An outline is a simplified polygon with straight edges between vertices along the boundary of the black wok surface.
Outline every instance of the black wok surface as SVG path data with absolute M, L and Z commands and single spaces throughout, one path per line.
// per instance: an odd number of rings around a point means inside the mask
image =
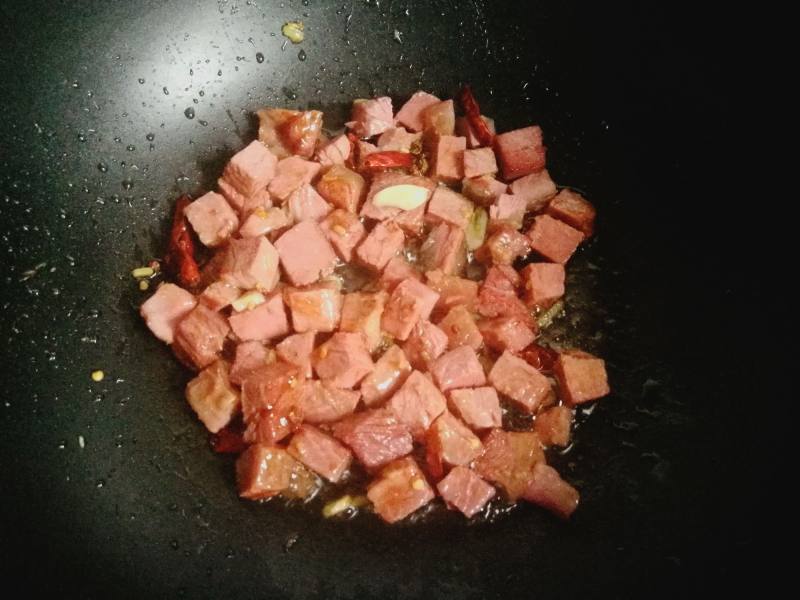
M 720 232 L 734 225 L 720 174 L 733 151 L 724 135 L 731 99 L 720 86 L 728 71 L 723 45 L 705 35 L 706 16 L 694 12 L 688 21 L 675 6 L 584 7 L 539 3 L 369 1 L 303 2 L 234 1 L 48 2 L 32 0 L 22 5 L 1 4 L 3 116 L 0 120 L 0 251 L 3 257 L 2 309 L 2 546 L 6 580 L 69 597 L 461 598 L 690 596 L 729 580 L 745 586 L 754 545 L 755 452 L 744 411 L 758 388 L 733 327 L 741 306 L 762 302 L 760 287 L 743 285 L 725 254 Z M 448 97 L 469 81 L 501 130 L 536 122 L 544 128 L 554 180 L 585 190 L 600 210 L 599 236 L 574 259 L 569 311 L 583 345 L 606 357 L 614 392 L 578 430 L 576 447 L 558 465 L 582 493 L 582 505 L 569 524 L 527 505 L 494 523 L 467 525 L 455 514 L 421 525 L 382 526 L 374 517 L 327 523 L 316 510 L 240 502 L 234 494 L 232 460 L 210 453 L 204 433 L 181 397 L 187 375 L 135 315 L 141 297 L 128 272 L 161 251 L 172 202 L 180 192 L 207 189 L 229 157 L 256 134 L 251 112 L 265 105 L 323 108 L 334 122 L 354 97 L 385 93 L 402 100 L 420 87 Z M 306 42 L 286 45 L 279 26 L 298 16 L 306 23 Z M 107 374 L 100 384 L 88 377 L 98 367 Z

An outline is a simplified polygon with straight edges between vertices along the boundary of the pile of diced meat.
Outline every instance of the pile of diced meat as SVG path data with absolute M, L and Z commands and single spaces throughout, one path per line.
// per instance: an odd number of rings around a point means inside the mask
M 592 232 L 595 210 L 582 196 L 567 189 L 558 191 L 546 170 L 542 131 L 535 125 L 495 135 L 493 120 L 481 116 L 493 136 L 484 147 L 469 118 L 457 117 L 454 102 L 419 91 L 395 113 L 390 97 L 354 101 L 346 133 L 329 138 L 323 131 L 320 111 L 260 110 L 259 138 L 233 156 L 218 182 L 218 188 L 193 200 L 178 217 L 209 252 L 191 289 L 163 282 L 140 309 L 147 326 L 196 374 L 185 390 L 189 404 L 225 451 L 240 452 L 236 466 L 239 494 L 246 499 L 311 498 L 323 483 L 345 484 L 355 468 L 370 475 L 365 494 L 374 512 L 389 523 L 399 521 L 440 497 L 446 506 L 472 518 L 494 498 L 535 503 L 566 519 L 578 505 L 578 492 L 545 462 L 545 448 L 568 446 L 575 407 L 609 394 L 604 360 L 575 349 L 554 349 L 537 345 L 537 316 L 564 296 L 565 264 Z M 530 431 L 503 429 L 508 411 L 530 415 Z

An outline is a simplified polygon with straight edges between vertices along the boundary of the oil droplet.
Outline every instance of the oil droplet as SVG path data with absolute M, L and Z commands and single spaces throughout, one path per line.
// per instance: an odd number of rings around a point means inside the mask
M 207 126 L 208 124 L 208 122 L 204 120 L 199 120 L 198 122 L 203 126 Z
M 87 138 L 86 137 L 83 133 L 79 133 L 77 137 L 80 142 L 85 142 Z
M 170 546 L 173 550 L 177 550 L 179 548 L 179 544 L 177 540 L 171 540 L 170 542 Z
M 104 479 L 98 479 L 96 483 L 96 487 L 99 489 L 104 487 L 105 483 L 106 483 Z
M 126 148 L 127 151 L 135 151 L 135 146 L 131 144 L 128 144 Z
M 263 53 L 259 52 L 254 56 L 256 56 L 256 60 L 259 64 L 264 62 L 264 57 Z
M 106 173 L 108 171 L 108 167 L 105 163 L 101 162 L 97 164 L 98 171 L 99 169 L 102 173 Z
M 187 107 L 189 108 L 185 109 L 184 114 L 188 119 L 193 119 L 195 116 L 195 112 L 193 107 Z
M 134 184 L 132 180 L 128 179 L 121 181 L 121 183 L 122 187 L 126 190 L 131 190 L 134 186 Z
M 72 87 L 72 88 L 76 89 L 80 88 L 80 83 L 76 80 L 74 80 L 71 85 Z
M 155 137 L 156 136 L 152 133 L 148 133 L 146 136 L 146 139 L 149 141 L 153 141 Z
M 222 70 L 220 69 L 219 71 L 218 69 L 217 76 L 222 76 Z
M 165 85 L 162 89 L 163 94 L 165 95 L 169 95 L 169 91 L 167 87 Z
M 139 84 L 143 84 L 145 83 L 145 79 L 143 78 L 139 78 L 138 81 Z
M 300 49 L 298 53 L 298 58 L 300 61 L 304 61 L 307 59 L 307 55 L 305 51 L 306 50 Z

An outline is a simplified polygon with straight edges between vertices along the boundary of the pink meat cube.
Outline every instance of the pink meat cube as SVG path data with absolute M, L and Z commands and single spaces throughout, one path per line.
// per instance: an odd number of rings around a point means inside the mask
M 507 432 L 500 429 L 494 429 L 483 439 L 484 453 L 475 462 L 473 466 L 476 473 L 484 479 L 497 484 L 503 489 L 507 498 L 513 502 L 524 494 L 531 479 L 536 465 L 544 462 L 544 452 L 537 435 L 532 432 Z
M 517 317 L 497 317 L 490 319 L 483 319 L 478 324 L 478 328 L 483 336 L 483 340 L 488 347 L 499 352 L 509 351 L 515 353 L 520 352 L 536 340 L 536 333 Z
M 468 225 L 472 214 L 474 210 L 474 205 L 463 196 L 445 187 L 438 187 L 434 192 L 432 197 L 428 205 L 427 217 L 432 223 L 447 222 L 465 230 Z
M 245 423 L 249 425 L 257 424 L 263 414 L 268 413 L 282 416 L 286 419 L 282 425 L 279 420 L 273 421 L 274 428 L 270 432 L 265 431 L 260 432 L 268 435 L 250 437 L 251 444 L 257 437 L 276 441 L 283 438 L 299 426 L 302 416 L 298 400 L 293 394 L 298 382 L 305 381 L 297 367 L 281 361 L 273 361 L 252 370 L 242 381 L 242 413 Z M 245 439 L 249 437 L 246 432 Z
M 258 111 L 259 123 L 259 140 L 265 144 L 278 158 L 284 158 L 294 154 L 304 158 L 311 158 L 321 134 L 323 113 L 319 111 L 300 111 L 272 108 L 267 108 Z
M 394 523 L 403 519 L 430 502 L 435 496 L 434 492 L 426 480 L 424 475 L 412 457 L 408 457 L 393 462 L 382 469 L 380 475 L 368 488 L 367 496 L 372 503 L 375 511 L 383 520 L 389 523 Z
M 423 129 L 423 123 L 422 114 L 424 110 L 432 105 L 439 103 L 440 99 L 424 91 L 418 91 L 402 106 L 395 117 L 395 121 L 409 130 L 420 133 Z
M 489 374 L 489 381 L 500 393 L 506 395 L 524 411 L 531 414 L 535 413 L 541 404 L 547 402 L 553 393 L 549 380 L 541 373 L 523 359 L 506 351 L 501 355 L 492 368 Z
M 563 189 L 556 197 L 551 200 L 546 210 L 547 214 L 566 223 L 572 227 L 579 230 L 584 234 L 585 238 L 589 238 L 593 233 L 596 211 L 593 205 L 585 199 L 579 194 L 568 189 Z
M 300 222 L 306 220 L 310 220 L 318 222 L 327 216 L 332 210 L 332 206 L 325 201 L 310 184 L 303 184 L 290 195 L 286 203 L 288 208 L 289 214 L 295 222 Z
M 545 167 L 545 148 L 542 141 L 542 132 L 539 126 L 531 126 L 497 135 L 494 140 L 494 148 L 498 158 L 504 179 L 510 181 L 525 175 L 539 171 Z
M 337 332 L 327 341 L 317 348 L 312 357 L 312 364 L 318 376 L 333 386 L 343 388 L 354 388 L 374 367 L 370 354 L 366 347 L 364 336 L 358 333 Z
M 387 188 L 399 185 L 411 185 L 428 189 L 432 194 L 436 184 L 428 178 L 393 172 L 384 172 L 378 174 L 374 177 L 365 201 L 360 213 L 362 216 L 381 221 L 392 218 L 397 218 L 404 213 L 412 213 L 424 215 L 425 203 L 416 209 L 409 211 L 394 207 L 380 206 L 375 206 L 372 201 L 376 194 Z M 415 218 L 406 216 L 405 222 L 413 221 Z
M 531 251 L 531 244 L 529 238 L 509 225 L 502 224 L 487 238 L 482 246 L 476 251 L 475 256 L 482 262 L 486 264 L 505 265 L 511 265 L 518 258 L 526 256 Z
M 603 397 L 610 393 L 604 361 L 588 353 L 576 350 L 568 350 L 559 354 L 554 370 L 554 375 L 558 383 L 560 393 L 565 401 L 573 405 L 584 403 Z
M 462 194 L 474 202 L 482 206 L 489 206 L 495 202 L 502 194 L 506 193 L 508 189 L 508 185 L 499 181 L 491 176 L 486 175 L 466 180 L 466 177 L 462 182 Z
M 233 156 L 226 166 L 223 172 L 223 178 L 240 193 L 245 196 L 252 196 L 265 189 L 275 174 L 277 163 L 277 158 L 261 141 L 255 140 Z
M 444 353 L 447 347 L 448 339 L 444 331 L 429 321 L 421 319 L 414 327 L 403 347 L 405 353 L 413 367 L 421 371 L 428 370 L 432 362 Z
M 470 311 L 474 311 L 477 305 L 479 286 L 478 282 L 451 275 L 447 275 L 438 270 L 426 271 L 426 281 L 428 286 L 440 295 L 433 314 L 445 315 L 456 306 L 462 305 Z
M 381 323 L 382 329 L 399 340 L 406 340 L 418 321 L 428 319 L 439 297 L 433 290 L 414 278 L 409 278 L 400 283 L 392 293 L 383 313 Z
M 210 366 L 204 369 L 193 379 L 186 386 L 185 394 L 188 402 L 199 418 L 211 433 L 216 433 L 228 424 L 240 408 L 240 392 L 232 386 L 229 378 L 228 365 L 224 360 L 217 360 Z
M 556 470 L 542 462 L 536 464 L 533 469 L 533 474 L 524 493 L 524 499 L 545 508 L 562 519 L 568 519 L 578 506 L 579 500 L 579 495 L 578 491 L 562 479 Z
M 305 422 L 316 424 L 324 424 L 333 423 L 353 413 L 360 400 L 360 392 L 335 387 L 326 382 L 321 382 L 317 380 L 308 380 L 303 383 L 303 387 L 300 393 L 300 404 Z
M 483 368 L 473 348 L 469 346 L 460 346 L 442 355 L 434 361 L 431 367 L 431 372 L 435 381 L 442 392 L 458 388 L 484 386 L 486 381 Z
M 410 133 L 403 126 L 386 130 L 379 138 L 377 146 L 380 151 L 390 151 L 409 152 L 413 144 L 419 142 L 421 138 L 421 133 Z
M 409 454 L 413 448 L 412 438 L 406 426 L 398 421 L 392 412 L 387 409 L 370 409 L 346 417 L 332 426 L 334 436 L 346 444 L 354 453 L 359 461 L 368 469 L 374 469 L 386 464 L 395 459 Z
M 404 245 L 405 237 L 401 228 L 392 221 L 385 221 L 377 224 L 356 249 L 356 256 L 360 263 L 378 273 L 384 268 L 391 258 L 400 252 Z
M 568 446 L 570 437 L 570 430 L 573 417 L 573 411 L 567 406 L 562 405 L 560 406 L 555 406 L 537 415 L 535 422 L 535 431 L 545 446 L 559 446 L 564 447 Z
M 493 317 L 502 316 L 517 317 L 530 327 L 534 327 L 534 321 L 528 309 L 517 296 L 516 287 L 520 280 L 519 275 L 510 266 L 496 265 L 489 268 L 485 279 L 479 291 L 477 309 L 480 314 L 486 317 Z
M 523 197 L 510 194 L 501 194 L 490 208 L 489 213 L 490 218 L 493 222 L 502 221 L 506 222 L 515 229 L 521 229 L 527 208 L 526 200 Z
M 280 293 L 275 293 L 264 302 L 253 308 L 238 312 L 234 311 L 229 318 L 230 327 L 238 338 L 243 341 L 248 341 L 252 340 L 263 341 L 287 335 L 290 331 L 283 300 Z
M 219 178 L 217 182 L 219 191 L 225 198 L 233 209 L 238 212 L 240 219 L 244 219 L 254 211 L 260 208 L 265 209 L 272 206 L 272 202 L 271 197 L 266 187 L 257 191 L 252 195 L 245 195 L 238 191 L 236 188 L 223 178 Z
M 433 422 L 446 408 L 446 400 L 429 378 L 419 371 L 414 370 L 409 376 L 397 392 L 392 396 L 387 405 L 393 412 L 399 421 L 407 425 L 414 439 L 421 440 Z
M 528 305 L 543 308 L 549 307 L 565 294 L 565 270 L 563 264 L 553 263 L 531 263 L 520 272 L 525 290 L 525 300 Z
M 437 418 L 428 431 L 426 438 L 426 455 L 429 471 L 436 478 L 442 477 L 447 469 L 456 466 L 462 466 L 467 465 L 480 456 L 483 450 L 480 440 L 468 427 L 450 413 L 445 411 Z
M 403 350 L 396 345 L 391 345 L 376 362 L 373 371 L 362 380 L 360 389 L 365 405 L 369 407 L 378 405 L 395 393 L 405 381 L 412 369 Z
M 565 264 L 575 251 L 583 239 L 583 233 L 556 219 L 545 214 L 535 217 L 533 226 L 528 232 L 531 242 L 532 249 L 548 260 L 558 263 Z
M 190 313 L 197 303 L 196 299 L 192 294 L 176 285 L 169 283 L 163 283 L 149 299 L 143 303 L 140 309 L 140 314 L 153 334 L 160 340 L 169 344 L 173 342 L 176 328 L 179 322 Z
M 311 363 L 311 358 L 314 348 L 315 338 L 315 334 L 312 330 L 311 332 L 296 334 L 288 336 L 275 346 L 275 351 L 280 359 L 299 368 L 301 373 L 307 378 L 311 378 L 313 375 Z
M 498 169 L 494 152 L 491 148 L 480 148 L 476 149 L 467 149 L 464 153 L 464 177 L 469 178 L 478 177 L 484 175 L 492 175 L 496 173 Z
M 184 210 L 184 214 L 202 243 L 209 247 L 214 247 L 222 244 L 238 229 L 239 223 L 237 215 L 222 195 L 212 192 L 208 192 L 188 205 Z
M 180 321 L 175 329 L 173 343 L 173 348 L 177 355 L 190 365 L 199 370 L 208 366 L 216 360 L 222 350 L 224 342 L 230 330 L 229 326 L 225 318 L 217 312 L 198 304 Z
M 464 152 L 466 148 L 466 138 L 449 135 L 441 135 L 434 142 L 429 175 L 435 179 L 450 184 L 454 184 L 464 178 Z
M 317 183 L 316 188 L 320 195 L 333 206 L 352 213 L 356 213 L 367 188 L 367 184 L 362 176 L 342 165 L 334 165 L 325 172 Z
M 364 239 L 366 233 L 364 226 L 354 213 L 340 209 L 334 209 L 319 225 L 339 257 L 346 262 L 351 262 L 354 248 Z
M 352 460 L 352 453 L 335 439 L 310 425 L 303 425 L 293 436 L 287 449 L 288 453 L 301 462 L 307 467 L 331 482 L 335 483 L 339 481 L 348 469 Z
M 477 430 L 502 427 L 502 414 L 497 393 L 493 387 L 487 387 L 468 388 L 452 390 L 449 395 L 449 405 L 452 411 L 458 416 L 471 428 Z
M 455 130 L 457 135 L 466 137 L 467 141 L 467 148 L 477 148 L 481 146 L 481 144 L 473 128 L 465 117 L 460 117 L 456 119 Z M 493 135 L 496 132 L 494 119 L 482 115 L 481 118 L 487 125 L 489 130 Z
M 217 281 L 210 284 L 199 296 L 199 301 L 213 310 L 218 311 L 229 306 L 232 302 L 238 298 L 241 293 L 238 287 L 224 281 Z
M 346 135 L 343 134 L 338 136 L 320 149 L 317 153 L 317 160 L 322 166 L 340 165 L 344 164 L 349 159 L 351 151 L 351 144 Z
M 267 209 L 258 208 L 251 213 L 244 221 L 240 227 L 238 233 L 240 237 L 244 238 L 259 237 L 286 229 L 293 224 L 286 208 L 272 207 Z
M 239 343 L 236 347 L 235 358 L 231 368 L 229 377 L 231 382 L 237 385 L 241 385 L 246 378 L 259 368 L 267 364 L 271 354 L 264 344 L 258 341 L 249 341 Z
M 251 446 L 238 457 L 236 464 L 236 471 L 239 493 L 241 497 L 253 500 L 266 499 L 290 489 L 293 477 L 297 477 L 299 470 L 306 471 L 305 467 L 289 455 L 286 450 L 264 443 L 259 443 Z
M 344 294 L 340 327 L 340 331 L 363 334 L 368 350 L 371 352 L 378 348 L 382 341 L 381 320 L 388 297 L 385 292 L 370 293 L 360 292 Z
M 439 328 L 444 331 L 448 338 L 448 348 L 453 349 L 464 345 L 469 346 L 477 351 L 483 344 L 483 337 L 475 321 L 473 314 L 463 305 L 453 307 L 442 320 L 438 324 Z
M 341 315 L 342 295 L 338 287 L 332 284 L 323 283 L 303 288 L 286 288 L 283 293 L 284 299 L 291 313 L 293 329 L 299 333 L 314 331 L 319 332 L 331 332 L 335 330 L 339 323 Z
M 383 271 L 380 279 L 381 285 L 384 289 L 390 292 L 402 281 L 406 279 L 411 278 L 422 280 L 422 275 L 418 269 L 407 261 L 403 256 L 394 256 L 389 261 Z
M 425 108 L 422 112 L 423 129 L 426 135 L 432 134 L 453 136 L 455 128 L 455 117 L 454 104 L 453 100 L 445 100 Z
M 437 488 L 440 495 L 450 508 L 455 508 L 470 518 L 480 511 L 496 494 L 495 488 L 484 481 L 470 469 L 462 466 L 458 466 L 452 469 L 448 475 L 438 483 Z
M 242 289 L 256 289 L 267 292 L 272 290 L 277 284 L 279 278 L 278 259 L 278 254 L 275 248 L 264 236 L 245 239 L 232 239 L 225 252 L 220 272 L 221 278 L 232 285 Z
M 368 138 L 381 133 L 394 126 L 392 102 L 390 97 L 380 97 L 367 100 L 359 99 L 353 101 L 351 116 L 351 121 L 344 124 L 359 137 Z
M 466 245 L 464 229 L 446 222 L 443 222 L 433 228 L 421 246 L 419 253 L 419 260 L 426 271 L 438 270 L 448 275 L 458 274 L 462 272 L 466 263 Z
M 276 174 L 269 184 L 268 189 L 271 195 L 276 198 L 281 202 L 285 202 L 295 190 L 299 188 L 304 184 L 310 184 L 319 171 L 321 166 L 319 163 L 306 160 L 297 156 L 291 156 L 281 159 L 277 164 Z
M 412 210 L 402 210 L 395 216 L 390 218 L 395 223 L 409 236 L 418 237 L 423 233 L 425 212 L 425 206 L 422 205 Z
M 547 170 L 543 169 L 541 171 L 524 176 L 512 182 L 510 186 L 512 194 L 525 200 L 527 209 L 533 211 L 539 211 L 544 208 L 549 200 L 556 195 L 556 187 L 551 178 Z
M 280 257 L 280 261 L 291 283 L 296 286 L 309 285 L 321 278 L 331 274 L 335 268 L 337 257 L 320 226 L 312 221 L 305 221 L 295 225 L 281 236 L 274 244 Z

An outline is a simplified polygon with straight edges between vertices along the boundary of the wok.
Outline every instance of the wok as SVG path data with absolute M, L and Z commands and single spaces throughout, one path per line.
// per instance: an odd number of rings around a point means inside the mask
M 730 109 L 718 86 L 725 74 L 722 48 L 703 33 L 706 17 L 656 5 L 581 6 L 556 3 L 354 1 L 326 2 L 211 1 L 57 2 L 31 0 L 23 6 L 2 5 L 3 97 L 0 218 L 3 244 L 2 520 L 5 579 L 41 591 L 81 597 L 258 597 L 327 598 L 654 597 L 705 590 L 727 579 L 743 583 L 754 544 L 752 475 L 756 461 L 744 414 L 757 385 L 747 374 L 731 323 L 741 302 L 760 301 L 735 278 L 721 233 L 732 223 L 717 176 L 729 153 L 721 133 Z M 575 449 L 556 460 L 565 477 L 581 490 L 582 505 L 569 523 L 560 523 L 535 506 L 523 506 L 491 523 L 468 525 L 455 513 L 423 523 L 386 527 L 370 516 L 347 522 L 323 520 L 318 510 L 239 501 L 235 494 L 231 458 L 211 453 L 205 434 L 181 396 L 188 375 L 142 324 L 135 311 L 141 298 L 129 270 L 162 253 L 171 206 L 179 192 L 209 190 L 227 159 L 256 134 L 252 112 L 262 106 L 322 107 L 330 123 L 342 122 L 351 98 L 387 93 L 400 100 L 419 88 L 450 97 L 467 81 L 503 131 L 536 121 L 545 130 L 553 179 L 585 191 L 599 209 L 598 236 L 574 259 L 565 332 L 607 359 L 613 390 L 578 427 Z M 279 35 L 282 23 L 298 17 L 306 24 L 306 41 L 296 47 Z M 90 381 L 93 369 L 105 370 L 103 382 Z

